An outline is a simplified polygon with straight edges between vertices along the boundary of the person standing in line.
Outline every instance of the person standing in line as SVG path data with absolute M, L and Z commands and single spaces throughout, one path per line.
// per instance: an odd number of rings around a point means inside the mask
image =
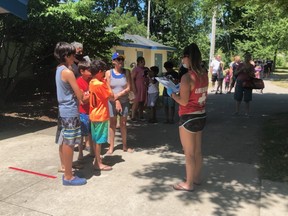
M 252 99 L 252 89 L 250 88 L 245 88 L 242 86 L 244 81 L 249 79 L 249 77 L 255 77 L 255 64 L 252 60 L 252 57 L 250 53 L 246 53 L 244 58 L 244 62 L 240 64 L 237 70 L 235 75 L 236 77 L 236 82 L 234 95 L 234 99 L 236 102 L 236 109 L 234 115 L 239 115 L 240 107 L 240 105 L 244 96 L 245 108 L 245 116 L 249 117 L 250 109 L 250 102 Z
M 102 145 L 108 142 L 108 134 L 109 128 L 108 130 L 109 120 L 109 107 L 108 103 L 109 99 L 113 98 L 114 95 L 105 78 L 105 72 L 107 68 L 106 63 L 100 60 L 95 60 L 91 62 L 90 70 L 92 75 L 92 79 L 89 84 L 90 98 L 89 105 L 90 103 L 90 112 L 89 116 L 91 123 L 91 131 L 92 139 L 94 146 L 95 157 L 94 162 L 94 170 L 99 171 L 108 171 L 112 170 L 112 167 L 107 165 L 103 163 L 101 157 L 100 157 Z
M 127 118 L 129 114 L 129 106 L 130 108 L 129 99 L 129 95 L 131 84 L 131 75 L 129 70 L 123 68 L 124 64 L 125 57 L 116 52 L 112 56 L 112 63 L 114 67 L 113 69 L 106 71 L 105 75 L 108 84 L 112 90 L 114 94 L 114 98 L 111 98 L 109 102 L 110 121 L 109 134 L 109 143 L 110 145 L 107 154 L 113 154 L 114 149 L 115 135 L 117 123 L 117 116 L 119 116 L 120 123 L 119 123 L 122 140 L 123 148 L 123 152 L 133 152 L 133 149 L 127 147 Z
M 175 108 L 175 101 L 169 97 L 168 93 L 167 95 L 167 90 L 164 86 L 163 91 L 163 102 L 165 115 L 166 119 L 165 123 L 167 123 L 174 124 Z M 170 80 L 176 85 L 179 83 L 179 75 L 173 68 L 174 66 L 172 62 L 170 61 L 168 61 L 164 63 L 164 68 L 166 69 L 166 73 L 164 73 L 164 77 L 165 77 Z
M 138 111 L 139 119 L 143 121 L 144 121 L 144 115 L 143 113 L 145 104 L 147 101 L 147 97 L 148 83 L 149 81 L 147 76 L 148 75 L 143 72 L 148 70 L 145 66 L 145 61 L 144 57 L 140 56 L 137 59 L 137 66 L 133 68 L 131 75 L 132 75 L 132 89 L 134 93 L 135 97 L 134 102 L 132 106 L 132 114 L 131 119 L 132 121 L 136 121 L 136 115 Z
M 159 68 L 156 66 L 152 66 L 151 68 L 150 66 L 150 70 L 148 73 L 149 80 L 148 93 L 148 98 L 147 107 L 151 108 L 150 109 L 150 119 L 147 121 L 150 123 L 157 123 L 156 110 L 157 107 L 156 106 L 159 95 L 159 83 L 156 79 L 157 75 L 159 72 Z
M 60 63 L 57 67 L 55 78 L 56 82 L 57 94 L 58 106 L 59 110 L 58 121 L 58 125 L 56 137 L 56 143 L 59 144 L 59 153 L 61 164 L 61 169 L 64 169 L 64 174 L 62 180 L 62 185 L 69 185 L 73 186 L 86 184 L 87 182 L 85 178 L 80 178 L 76 176 L 73 176 L 72 169 L 72 165 L 74 149 L 74 144 L 81 144 L 81 125 L 79 116 L 78 105 L 78 101 L 85 101 L 86 99 L 82 92 L 78 86 L 73 72 L 69 69 L 74 61 L 74 56 L 76 52 L 74 47 L 70 44 L 65 42 L 58 42 L 54 50 L 54 55 L 57 61 Z
M 215 59 L 213 59 L 210 65 L 210 71 L 212 84 L 212 88 L 211 92 L 215 92 L 216 91 L 215 88 L 215 82 L 218 81 L 217 73 L 220 66 L 221 59 L 221 55 L 217 55 L 216 54 Z
M 168 88 L 167 91 L 171 98 L 175 100 L 179 105 L 179 129 L 180 139 L 184 150 L 186 165 L 186 177 L 185 181 L 173 185 L 173 189 L 190 192 L 194 191 L 194 185 L 199 185 L 201 182 L 200 176 L 202 165 L 202 155 L 201 151 L 202 139 L 202 131 L 204 128 L 206 120 L 206 113 L 205 109 L 208 87 L 208 74 L 204 67 L 201 66 L 202 59 L 200 50 L 196 44 L 193 43 L 183 49 L 183 62 L 188 68 L 188 72 L 181 77 L 180 93 L 172 93 L 172 89 Z
M 78 64 L 79 62 L 84 60 L 83 49 L 83 44 L 78 42 L 72 42 L 71 45 L 75 47 L 76 51 L 75 55 L 75 59 L 72 65 L 71 66 L 72 71 L 73 71 L 76 78 L 76 79 L 81 76 L 81 75 L 78 68 Z
M 79 146 L 78 163 L 79 161 L 80 165 L 83 159 L 83 149 L 86 145 L 90 147 L 89 148 L 90 155 L 94 157 L 93 144 L 92 145 L 91 134 L 91 127 L 89 117 L 89 108 L 90 110 L 89 101 L 89 97 L 85 100 L 87 101 L 80 102 L 79 109 L 81 125 L 81 143 Z M 84 94 L 89 96 L 89 83 L 92 77 L 91 75 L 90 68 L 90 62 L 86 61 L 80 61 L 78 64 L 78 68 L 81 75 L 81 76 L 77 78 L 77 83 L 79 87 L 83 92 Z M 85 144 L 83 146 L 83 144 L 85 140 Z

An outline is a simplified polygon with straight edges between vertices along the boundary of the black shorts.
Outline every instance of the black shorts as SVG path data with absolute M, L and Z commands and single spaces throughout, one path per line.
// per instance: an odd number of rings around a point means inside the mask
M 212 74 L 211 81 L 214 82 L 218 81 L 218 76 L 215 72 L 215 74 Z
M 188 114 L 180 116 L 179 125 L 179 127 L 183 127 L 182 126 L 187 130 L 191 132 L 198 132 L 203 130 L 206 123 L 206 113 L 202 113 L 204 114 Z

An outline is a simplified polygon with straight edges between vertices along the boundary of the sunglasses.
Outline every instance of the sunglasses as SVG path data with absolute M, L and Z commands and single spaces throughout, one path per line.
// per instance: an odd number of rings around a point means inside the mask
M 124 61 L 124 58 L 120 57 L 119 57 L 114 60 L 118 61 Z

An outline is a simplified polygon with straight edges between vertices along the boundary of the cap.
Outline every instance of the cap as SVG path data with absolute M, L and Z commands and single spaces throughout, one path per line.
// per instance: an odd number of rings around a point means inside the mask
M 123 57 L 125 60 L 125 56 L 116 52 L 112 54 L 112 58 L 110 59 L 114 60 L 119 57 Z

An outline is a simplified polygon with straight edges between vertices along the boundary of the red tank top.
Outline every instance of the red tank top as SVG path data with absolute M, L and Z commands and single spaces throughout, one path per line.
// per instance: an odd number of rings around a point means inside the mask
M 191 92 L 189 98 L 188 104 L 185 106 L 179 105 L 179 116 L 186 114 L 188 114 L 201 111 L 201 112 L 205 111 L 205 106 L 207 97 L 208 85 L 208 73 L 205 73 L 200 75 L 193 71 L 189 71 L 191 79 L 192 79 L 194 83 L 194 87 Z

